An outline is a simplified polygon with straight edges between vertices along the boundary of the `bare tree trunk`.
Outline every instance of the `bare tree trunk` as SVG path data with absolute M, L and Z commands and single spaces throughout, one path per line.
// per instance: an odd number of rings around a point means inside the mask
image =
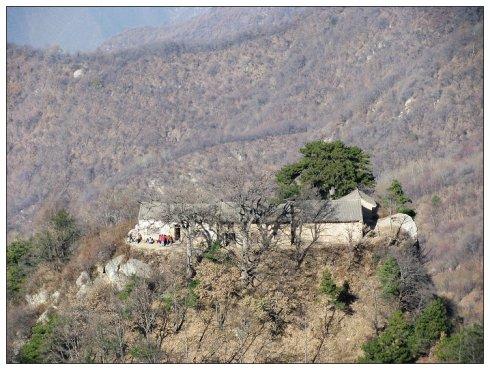
M 323 325 L 321 329 L 321 333 L 320 342 L 318 346 L 317 347 L 316 352 L 312 360 L 312 363 L 316 363 L 315 362 L 319 355 L 325 341 L 327 337 L 330 333 L 330 327 L 334 318 L 336 310 L 334 307 L 332 311 L 331 309 L 332 314 L 328 318 L 328 313 L 330 310 L 328 306 L 328 304 L 325 309 L 325 313 L 323 321 Z
M 242 225 L 242 232 L 241 255 L 240 267 L 241 271 L 241 279 L 248 284 L 250 282 L 251 276 L 250 271 L 251 273 L 250 258 L 249 254 L 250 250 L 250 235 L 251 221 L 248 221 Z
M 185 341 L 185 362 L 188 362 L 189 353 L 188 342 L 188 337 L 186 331 L 184 331 Z
M 186 315 L 186 310 L 185 308 L 180 311 L 181 312 L 176 312 L 177 317 L 177 321 L 174 324 L 174 328 L 173 326 L 174 332 L 175 333 L 176 333 L 180 331 L 184 323 Z
M 204 337 L 211 323 L 211 318 L 206 321 L 205 322 L 205 326 L 199 338 L 198 345 L 195 351 L 194 352 L 194 356 L 192 362 L 195 363 L 200 350 L 201 349 Z
M 304 363 L 308 363 L 308 331 L 307 333 L 308 326 L 306 316 L 302 319 L 304 319 L 303 325 L 304 335 Z
M 186 277 L 187 281 L 189 281 L 193 279 L 196 273 L 195 269 L 193 265 L 193 242 L 192 231 L 188 228 L 187 227 L 186 233 L 187 238 L 186 257 Z
M 218 302 L 215 303 L 215 310 L 216 322 L 218 326 L 219 329 L 222 330 L 224 329 L 224 323 L 226 319 L 227 308 L 227 304 L 226 300 L 224 306 L 222 309 L 222 305 Z

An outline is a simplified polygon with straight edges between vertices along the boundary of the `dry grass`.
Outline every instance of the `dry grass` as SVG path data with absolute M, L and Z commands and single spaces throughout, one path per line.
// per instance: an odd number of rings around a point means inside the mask
M 127 254 L 129 250 L 125 242 L 125 238 L 128 231 L 132 226 L 131 222 L 127 221 L 103 230 L 94 234 L 83 237 L 79 242 L 79 246 L 70 261 L 65 267 L 63 273 L 65 278 L 71 281 L 77 278 L 82 271 L 90 271 L 96 264 L 103 264 L 111 258 L 115 253 L 122 254 Z

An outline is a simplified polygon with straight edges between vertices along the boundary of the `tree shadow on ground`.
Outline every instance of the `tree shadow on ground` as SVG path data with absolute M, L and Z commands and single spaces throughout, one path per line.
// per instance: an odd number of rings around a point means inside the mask
M 351 306 L 358 298 L 357 296 L 350 291 L 350 287 L 348 283 L 349 282 L 344 282 L 338 296 L 337 300 L 341 303 L 343 307 L 343 311 L 348 315 L 353 315 L 354 311 Z

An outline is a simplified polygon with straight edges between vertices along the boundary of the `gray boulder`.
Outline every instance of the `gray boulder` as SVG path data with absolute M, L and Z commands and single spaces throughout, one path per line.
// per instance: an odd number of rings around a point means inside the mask
M 105 267 L 105 273 L 109 280 L 111 281 L 117 277 L 120 266 L 126 257 L 124 255 L 120 255 L 116 257 L 115 257 L 108 262 Z
M 48 321 L 49 309 L 47 309 L 40 315 L 36 322 L 39 323 L 43 323 L 43 324 L 47 322 Z
M 82 77 L 84 74 L 84 70 L 82 69 L 78 69 L 74 71 L 73 76 L 73 77 L 77 79 L 78 78 Z
M 53 304 L 57 304 L 59 303 L 60 293 L 59 291 L 56 291 L 51 294 L 51 300 Z
M 89 291 L 90 290 L 90 286 L 88 284 L 84 284 L 80 286 L 78 291 L 76 295 L 76 298 L 80 300 L 81 299 L 85 297 Z
M 135 259 L 129 259 L 126 263 L 120 266 L 120 273 L 128 277 L 135 276 L 143 278 L 151 278 L 152 271 L 149 265 L 139 260 Z
M 76 285 L 79 287 L 88 283 L 89 281 L 90 283 L 90 278 L 89 274 L 85 271 L 83 271 L 77 279 L 76 281 Z
M 33 308 L 37 307 L 46 303 L 47 303 L 49 296 L 48 292 L 44 289 L 43 289 L 38 292 L 38 293 L 30 295 L 26 295 L 25 298 L 29 306 Z
M 378 220 L 375 230 L 379 235 L 384 236 L 395 237 L 400 235 L 405 234 L 416 240 L 418 236 L 417 227 L 413 219 L 409 216 L 405 214 L 397 213 L 397 214 L 383 218 Z
M 97 264 L 96 266 L 97 276 L 100 276 L 104 274 L 104 266 L 100 264 Z
M 125 257 L 123 254 L 119 256 L 115 257 L 108 262 L 105 267 L 105 279 L 113 285 L 119 291 L 123 290 L 130 280 L 130 277 L 135 276 L 143 278 L 148 278 L 152 276 L 152 271 L 149 265 L 137 259 L 130 259 L 123 264 Z
M 130 280 L 127 276 L 120 274 L 118 274 L 111 282 L 114 287 L 115 287 L 117 291 L 122 291 L 130 281 Z

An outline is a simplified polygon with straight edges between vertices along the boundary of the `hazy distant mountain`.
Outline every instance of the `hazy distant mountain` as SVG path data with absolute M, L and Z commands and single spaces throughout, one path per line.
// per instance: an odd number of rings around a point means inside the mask
M 288 8 L 284 7 L 266 8 L 243 8 L 208 8 L 204 9 L 192 8 L 186 11 L 176 11 L 175 16 L 179 21 L 183 17 L 190 20 L 186 22 L 178 22 L 160 27 L 148 27 L 131 29 L 109 39 L 99 47 L 99 51 L 118 51 L 126 49 L 167 42 L 178 43 L 184 43 L 188 45 L 215 45 L 219 43 L 235 41 L 239 37 L 243 38 L 271 34 L 285 28 L 296 20 L 295 16 L 304 12 L 306 8 Z
M 130 7 L 7 7 L 7 38 L 9 42 L 36 47 L 46 47 L 57 45 L 67 52 L 92 51 L 107 39 L 118 34 L 124 30 L 143 26 L 156 27 L 164 25 L 177 24 L 203 12 L 206 8 L 194 7 L 189 8 L 179 7 Z
M 481 313 L 482 302 L 483 136 L 483 11 L 476 8 L 275 8 L 268 9 L 225 8 L 206 11 L 172 27 L 128 30 L 102 44 L 98 52 L 77 56 L 63 55 L 56 51 L 42 51 L 10 45 L 7 50 L 8 113 L 7 182 L 9 231 L 31 231 L 31 221 L 45 203 L 64 195 L 78 214 L 89 215 L 97 210 L 96 203 L 105 192 L 114 188 L 127 189 L 130 184 L 143 192 L 155 179 L 155 171 L 166 169 L 165 182 L 177 181 L 174 175 L 178 169 L 199 181 L 227 168 L 232 161 L 246 161 L 271 171 L 298 157 L 297 150 L 305 141 L 317 139 L 338 139 L 358 145 L 371 154 L 378 182 L 382 185 L 396 176 L 414 201 L 422 243 L 430 252 L 432 273 L 440 292 L 461 302 L 467 316 Z M 74 78 L 74 70 L 82 69 L 82 77 Z

